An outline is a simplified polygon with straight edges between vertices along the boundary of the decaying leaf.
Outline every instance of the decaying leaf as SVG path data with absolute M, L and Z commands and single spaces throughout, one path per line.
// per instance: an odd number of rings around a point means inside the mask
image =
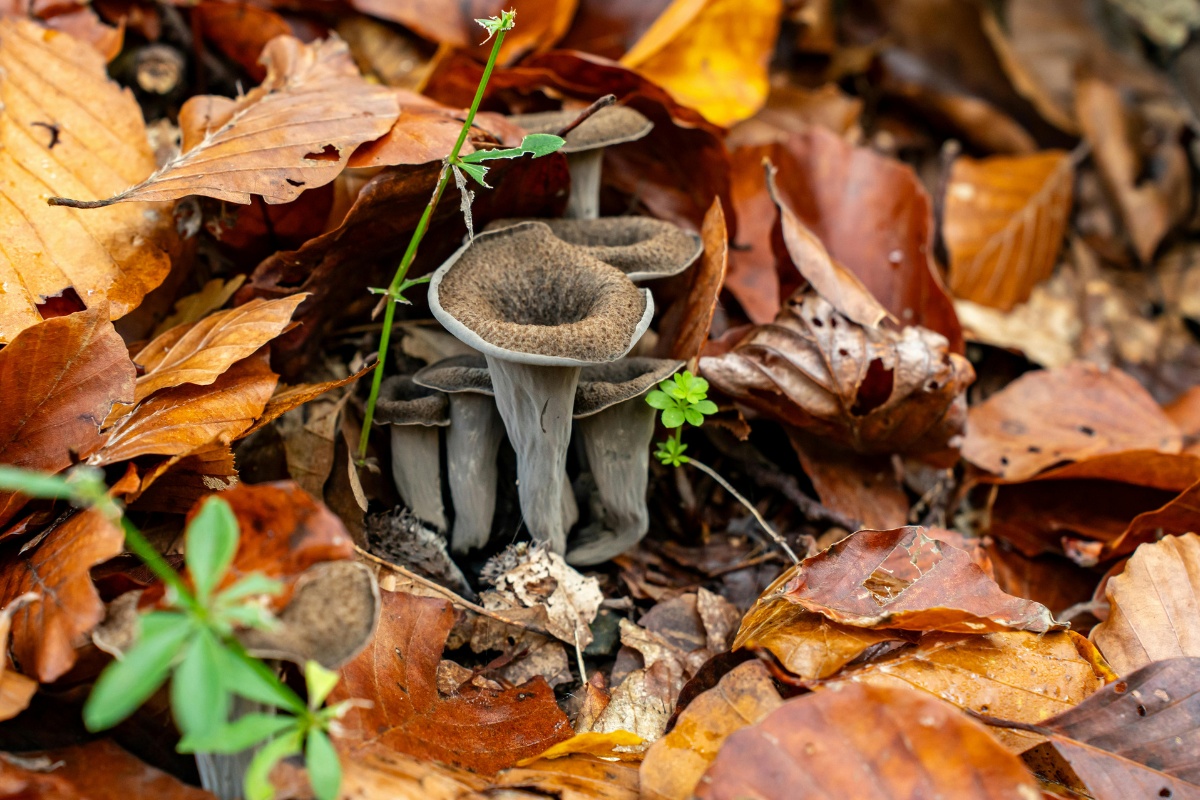
M 660 328 L 660 349 L 666 357 L 690 361 L 698 357 L 708 337 L 721 289 L 724 283 L 728 261 L 728 234 L 724 211 L 718 196 L 705 216 L 701 229 L 704 250 L 698 265 L 693 269 L 688 292 L 668 311 Z
M 529 621 L 536 627 L 571 646 L 586 647 L 594 639 L 590 626 L 604 598 L 596 578 L 582 575 L 546 547 L 521 543 L 510 548 L 490 562 L 483 576 L 495 588 L 481 593 L 481 601 L 485 608 L 495 611 L 515 609 L 537 609 L 538 613 Z
M 238 275 L 226 280 L 218 278 L 206 282 L 200 291 L 184 296 L 176 301 L 172 314 L 165 318 L 155 327 L 152 336 L 156 337 L 180 325 L 197 322 L 225 305 L 245 281 L 245 275 Z
M 12 619 L 12 653 L 18 669 L 44 683 L 53 681 L 69 670 L 76 660 L 75 645 L 104 617 L 104 606 L 93 585 L 89 570 L 94 566 L 119 554 L 123 550 L 124 537 L 122 531 L 96 511 L 81 511 L 49 530 L 35 547 L 6 559 L 0 566 L 0 607 L 7 606 L 20 596 L 33 591 L 40 597 L 37 601 L 18 610 Z
M 640 771 L 642 797 L 654 800 L 686 800 L 691 797 L 701 776 L 716 757 L 727 737 L 735 731 L 759 721 L 783 703 L 762 662 L 750 661 L 738 666 L 722 677 L 717 685 L 700 695 L 683 711 L 671 732 L 655 743 L 646 753 Z
M 132 94 L 107 78 L 104 59 L 91 48 L 68 35 L 46 30 L 30 20 L 7 18 L 0 22 L 0 103 L 4 104 L 0 121 L 0 177 L 5 199 L 0 215 L 6 243 L 0 262 L 0 343 L 11 342 L 20 331 L 47 316 L 38 308 L 52 298 L 71 296 L 76 307 L 99 308 L 107 301 L 111 318 L 125 316 L 168 275 L 169 259 L 162 247 L 172 236 L 167 205 L 118 208 L 91 214 L 46 206 L 48 196 L 105 197 L 145 178 L 156 167 L 140 112 Z
M 10 719 L 26 709 L 38 688 L 38 681 L 9 668 L 6 657 L 0 664 L 0 721 Z M 0 646 L 7 653 L 9 642 L 9 636 L 13 616 L 23 607 L 40 599 L 40 595 L 31 592 L 13 599 L 0 610 Z
M 1179 431 L 1144 388 L 1128 375 L 1114 368 L 1105 370 L 1081 361 L 1059 369 L 1036 371 L 1023 376 L 972 409 L 963 451 L 964 459 L 1008 481 L 1023 481 L 1056 464 L 1130 450 L 1154 450 L 1175 454 L 1182 448 Z
M 707 800 L 733 800 L 746 797 L 786 797 L 804 800 L 833 797 L 870 797 L 885 800 L 919 797 L 1034 800 L 1041 796 L 1035 781 L 1015 756 L 1005 751 L 982 725 L 957 712 L 952 706 L 906 687 L 843 686 L 790 700 L 761 721 L 731 734 L 698 785 L 696 795 Z M 947 748 L 947 737 L 955 744 Z
M 88 458 L 104 444 L 105 438 L 99 431 L 113 404 L 132 399 L 135 369 L 120 338 L 102 307 L 40 322 L 22 332 L 0 352 L 0 436 L 0 463 L 46 472 L 58 472 L 72 465 L 77 458 Z M 16 493 L 0 492 L 0 525 L 25 505 L 25 497 Z
M 302 192 L 333 181 L 356 146 L 388 133 L 400 110 L 391 90 L 368 83 L 360 76 L 343 42 L 333 39 L 307 45 L 289 36 L 281 36 L 268 43 L 262 54 L 268 73 L 262 84 L 236 100 L 215 96 L 198 96 L 188 101 L 179 114 L 183 141 L 181 154 L 142 182 L 101 201 L 68 204 L 95 208 L 128 201 L 174 200 L 190 195 L 201 195 L 236 203 L 249 203 L 255 194 L 271 204 L 292 202 Z
M 169 774 L 146 764 L 109 740 L 100 740 L 46 751 L 21 754 L 23 761 L 0 757 L 0 786 L 6 796 L 28 800 L 118 800 L 122 798 L 153 797 L 162 800 L 214 800 L 214 795 L 183 782 Z M 40 770 L 36 764 L 45 765 Z
M 841 624 L 864 628 L 973 633 L 1013 630 L 1024 630 L 1043 633 L 1060 627 L 1043 605 L 1004 594 L 990 577 L 985 574 L 965 551 L 929 537 L 921 527 L 908 527 L 887 531 L 859 531 L 791 568 L 763 596 L 761 603 L 781 597 Z
M 1073 197 L 1072 188 L 1074 175 L 1071 154 L 1061 151 L 1048 151 L 1029 155 L 976 160 L 961 156 L 954 163 L 946 190 L 943 233 L 950 259 L 950 286 L 955 296 L 1007 311 L 1026 300 L 1036 285 L 1051 275 L 1062 246 Z
M 354 697 L 372 701 L 372 708 L 352 711 L 342 722 L 347 734 L 340 743 L 351 752 L 383 748 L 488 774 L 540 753 L 554 743 L 571 737 L 571 728 L 565 715 L 559 710 L 550 687 L 540 678 L 503 691 L 466 685 L 454 696 L 440 696 L 435 677 L 445 641 L 454 622 L 455 612 L 448 602 L 396 592 L 384 592 L 380 626 L 370 646 L 340 672 L 341 680 L 331 696 L 331 703 Z
M 1200 559 L 1200 535 L 1189 533 L 1181 536 L 1168 536 L 1156 543 L 1141 545 L 1125 565 L 1124 571 L 1107 582 L 1105 593 L 1110 605 L 1108 618 L 1091 631 L 1092 639 L 1118 674 L 1125 676 L 1153 662 L 1184 656 L 1200 656 Z
M 932 453 L 953 445 L 965 421 L 965 389 L 975 375 L 966 359 L 950 351 L 944 336 L 916 326 L 898 331 L 855 325 L 818 294 L 802 291 L 788 301 L 773 324 L 756 328 L 727 355 L 701 358 L 700 370 L 718 389 L 767 415 L 864 452 Z

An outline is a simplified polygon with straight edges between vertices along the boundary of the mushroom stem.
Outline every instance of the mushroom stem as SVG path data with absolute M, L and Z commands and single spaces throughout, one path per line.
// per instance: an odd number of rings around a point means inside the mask
M 578 434 L 584 445 L 588 462 L 604 512 L 603 526 L 597 533 L 571 550 L 566 557 L 569 563 L 583 566 L 597 564 L 610 559 L 634 546 L 649 530 L 649 517 L 646 501 L 649 467 L 649 446 L 654 433 L 655 411 L 638 396 L 630 401 L 619 403 L 593 415 L 576 420 Z
M 447 434 L 447 458 L 449 470 L 449 486 L 455 514 L 450 546 L 454 552 L 461 553 L 486 544 L 490 535 L 496 502 L 498 479 L 497 455 L 504 431 L 501 419 L 490 396 L 471 393 L 449 394 L 450 424 Z
M 393 478 L 401 498 L 417 517 L 441 531 L 445 531 L 447 526 L 441 490 L 441 476 L 438 428 L 415 425 L 391 425 L 391 452 Z
M 599 217 L 599 210 L 603 148 L 596 148 L 567 155 L 568 164 L 571 177 L 570 194 L 564 216 L 568 218 L 583 219 L 595 219 Z
M 571 432 L 574 397 L 580 374 L 579 366 L 545 366 L 508 361 L 487 355 L 497 406 L 517 456 L 520 505 L 525 522 L 534 540 L 547 543 L 553 552 L 561 555 L 565 550 L 567 529 L 564 515 L 567 509 L 566 462 Z

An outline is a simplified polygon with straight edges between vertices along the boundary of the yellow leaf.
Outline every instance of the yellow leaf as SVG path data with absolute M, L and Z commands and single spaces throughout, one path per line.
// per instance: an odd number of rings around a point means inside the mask
M 518 766 L 526 766 L 542 759 L 552 759 L 575 754 L 589 754 L 609 758 L 628 760 L 641 760 L 642 753 L 617 752 L 616 747 L 634 747 L 643 744 L 644 740 L 636 734 L 623 730 L 604 733 L 589 732 L 575 735 L 568 739 L 553 745 L 538 756 L 518 762 Z

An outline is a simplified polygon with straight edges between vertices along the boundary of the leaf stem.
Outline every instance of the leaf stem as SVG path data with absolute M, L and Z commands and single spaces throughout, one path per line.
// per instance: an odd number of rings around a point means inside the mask
M 191 608 L 198 608 L 198 603 L 191 591 L 175 569 L 169 565 L 158 551 L 128 519 L 122 515 L 120 522 L 128 548 L 165 584 L 175 590 L 181 601 Z
M 452 165 L 458 163 L 461 149 L 465 143 L 497 60 L 506 33 L 506 29 L 500 29 L 495 36 L 493 46 L 462 128 L 453 148 L 443 164 L 435 190 L 420 219 L 384 299 L 385 305 L 384 319 L 376 365 L 364 416 L 357 457 L 361 463 L 366 458 L 371 427 L 382 381 L 398 297 L 398 290 L 405 278 L 430 223 L 431 218 L 449 181 Z
M 749 510 L 759 524 L 770 537 L 785 553 L 791 560 L 793 564 L 799 564 L 800 560 L 780 534 L 772 528 L 753 505 L 718 473 L 710 467 L 694 458 L 689 458 L 687 463 L 699 469 L 711 477 L 744 506 Z

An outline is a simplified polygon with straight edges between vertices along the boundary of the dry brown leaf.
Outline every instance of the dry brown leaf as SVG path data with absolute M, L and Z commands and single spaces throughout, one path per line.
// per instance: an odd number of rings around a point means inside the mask
M 305 299 L 306 295 L 300 294 L 269 301 L 257 299 L 232 309 L 215 313 L 195 323 L 181 325 L 158 336 L 139 351 L 132 359 L 143 370 L 137 379 L 134 403 L 139 403 L 155 392 L 185 384 L 209 386 L 233 364 L 253 354 L 287 327 L 297 306 Z M 121 416 L 129 408 L 118 406 L 113 413 Z
M 76 458 L 88 458 L 105 443 L 99 428 L 115 402 L 132 399 L 135 370 L 103 307 L 41 322 L 21 332 L 0 354 L 0 439 L 0 463 L 53 474 L 72 465 Z M 9 519 L 25 504 L 27 498 L 14 492 L 0 492 L 0 525 Z
M 1023 481 L 1056 464 L 1131 450 L 1151 450 L 1177 454 L 1181 448 L 1181 434 L 1155 401 L 1137 381 L 1115 368 L 1105 370 L 1084 362 L 1076 362 L 1063 368 L 1037 371 L 1024 375 L 970 410 L 970 422 L 963 448 L 963 458 L 1007 481 Z
M 975 375 L 965 358 L 949 351 L 945 337 L 921 327 L 907 327 L 900 331 L 858 326 L 837 312 L 831 304 L 815 293 L 802 291 L 789 300 L 773 324 L 756 328 L 727 355 L 701 358 L 700 371 L 716 388 L 762 413 L 866 453 L 925 453 L 943 450 L 959 436 L 966 416 L 964 391 Z
M 891 459 L 883 455 L 871 457 L 849 451 L 829 447 L 827 443 L 812 440 L 794 429 L 787 431 L 792 445 L 822 504 L 856 522 L 858 528 L 884 530 L 903 526 L 908 522 L 909 502 Z
M 0 567 L 0 608 L 29 592 L 39 595 L 38 601 L 17 611 L 12 620 L 12 653 L 20 671 L 45 683 L 52 682 L 69 670 L 76 660 L 75 644 L 104 618 L 104 606 L 93 585 L 89 571 L 92 567 L 121 553 L 124 542 L 123 532 L 96 511 L 80 511 L 46 533 L 36 547 L 9 558 Z
M 1110 605 L 1109 618 L 1092 630 L 1091 638 L 1118 674 L 1125 676 L 1152 662 L 1182 656 L 1200 656 L 1200 558 L 1200 536 L 1189 533 L 1181 536 L 1168 536 L 1158 543 L 1140 545 L 1126 564 L 1124 571 L 1107 582 L 1105 595 Z
M 238 275 L 226 280 L 218 278 L 208 281 L 199 292 L 185 296 L 176 301 L 172 314 L 164 319 L 155 327 L 152 336 L 156 337 L 177 326 L 196 322 L 225 305 L 245 281 L 246 275 Z
M 371 363 L 352 374 L 343 378 L 317 383 L 288 386 L 280 385 L 270 399 L 259 418 L 252 427 L 240 434 L 239 439 L 248 436 L 290 411 L 303 405 L 335 389 L 343 387 L 352 383 L 375 369 L 375 364 Z
M 184 457 L 172 457 L 163 461 L 144 476 L 137 491 L 126 498 L 126 503 L 135 507 L 136 511 L 155 511 L 178 514 L 182 509 L 189 508 L 207 495 L 228 490 L 237 484 L 239 480 L 233 450 L 229 444 L 218 444 Z
M 91 457 L 89 464 L 106 465 L 145 455 L 185 456 L 207 449 L 211 444 L 231 442 L 252 425 L 261 414 L 277 383 L 278 375 L 271 370 L 264 354 L 252 356 L 236 363 L 209 386 L 185 385 L 163 390 L 141 403 L 114 425 L 104 448 Z
M 202 0 L 193 7 L 192 20 L 197 35 L 242 67 L 253 80 L 261 81 L 267 76 L 267 70 L 260 60 L 261 53 L 268 42 L 278 36 L 291 35 L 291 28 L 281 16 L 268 8 L 239 0 Z
M 1089 641 L 1071 631 L 1042 634 L 1021 631 L 969 636 L 939 633 L 924 635 L 916 645 L 898 650 L 882 658 L 846 670 L 823 684 L 827 686 L 850 682 L 882 687 L 913 686 L 965 709 L 1013 721 L 1036 724 L 1075 705 L 1116 677 Z M 1033 744 L 1029 734 L 1007 731 L 997 737 L 1019 752 Z
M 1038 800 L 1037 784 L 1015 756 L 1005 752 L 983 725 L 957 712 L 953 707 L 905 686 L 843 686 L 792 699 L 761 721 L 731 734 L 697 788 L 697 796 L 706 800 L 733 800 L 743 798 L 788 798 L 792 800 L 822 800 L 826 798 L 871 798 L 877 800 L 944 797 L 959 800 Z
M 683 711 L 671 732 L 658 741 L 647 751 L 640 770 L 641 797 L 653 800 L 686 800 L 691 797 L 698 781 L 717 755 L 722 745 L 731 733 L 748 725 L 756 723 L 780 706 L 783 702 L 763 664 L 757 660 L 739 665 L 722 677 L 717 685 L 701 694 Z
M 955 296 L 1007 311 L 1028 299 L 1034 287 L 1052 274 L 1063 242 L 1072 202 L 1074 173 L 1071 154 L 1063 151 L 1049 151 L 1014 157 L 997 156 L 981 160 L 962 157 L 955 160 L 946 189 L 942 232 L 950 258 L 950 286 Z
M 692 272 L 689 289 L 668 311 L 659 327 L 660 337 L 658 346 L 663 357 L 685 360 L 697 358 L 708 338 L 714 313 L 717 307 L 728 264 L 728 233 L 724 210 L 718 196 L 706 214 L 701 229 L 704 250 L 700 262 Z
M 343 42 L 334 38 L 308 45 L 290 36 L 280 36 L 268 43 L 262 55 L 269 74 L 262 84 L 236 100 L 215 96 L 197 96 L 186 102 L 179 114 L 183 138 L 182 153 L 143 182 L 103 200 L 80 204 L 86 207 L 100 207 L 127 201 L 174 200 L 193 194 L 244 204 L 257 194 L 269 204 L 289 203 L 305 191 L 334 181 L 356 146 L 386 134 L 395 121 L 400 110 L 392 90 L 370 84 L 360 76 Z
M 64 297 L 93 309 L 107 301 L 112 319 L 126 315 L 167 276 L 170 261 L 161 246 L 173 237 L 167 205 L 118 208 L 90 214 L 45 205 L 52 195 L 103 197 L 144 179 L 156 167 L 134 96 L 108 79 L 103 58 L 87 46 L 63 34 L 46 30 L 31 21 L 8 18 L 0 22 L 0 105 L 0 181 L 4 196 L 0 225 L 5 232 L 5 247 L 0 259 L 0 343 L 11 342 L 20 331 L 44 318 L 38 307 L 51 298 Z
M 38 682 L 34 679 L 8 668 L 8 660 L 6 656 L 0 663 L 0 721 L 11 719 L 27 708 L 37 690 Z M 42 598 L 39 594 L 31 592 L 12 599 L 0 612 L 0 647 L 7 654 L 12 621 L 14 614 L 25 606 Z

